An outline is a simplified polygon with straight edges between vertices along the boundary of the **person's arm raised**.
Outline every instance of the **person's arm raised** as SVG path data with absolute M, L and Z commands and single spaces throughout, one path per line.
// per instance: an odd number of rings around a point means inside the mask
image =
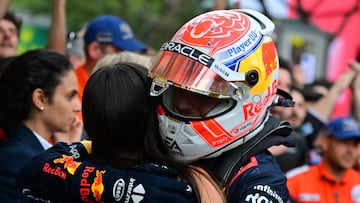
M 4 16 L 10 4 L 10 1 L 12 0 L 0 0 L 0 18 L 1 20 Z
M 53 50 L 59 53 L 64 54 L 65 52 L 66 40 L 67 36 L 66 19 L 66 0 L 52 0 L 52 6 L 51 21 L 48 40 L 47 47 L 48 48 Z
M 336 102 L 336 101 L 340 95 L 346 88 L 350 87 L 350 85 L 356 74 L 356 72 L 352 70 L 348 70 L 350 71 L 345 72 L 340 78 L 336 80 L 329 90 L 328 94 L 325 95 L 313 105 L 312 109 L 316 111 L 318 115 L 319 115 L 324 119 L 328 120 L 330 117 Z
M 359 122 L 360 120 L 360 63 L 357 61 L 354 60 L 349 62 L 349 65 L 356 73 L 354 80 L 352 81 L 351 88 L 353 95 L 353 104 L 354 110 L 353 112 L 355 117 Z

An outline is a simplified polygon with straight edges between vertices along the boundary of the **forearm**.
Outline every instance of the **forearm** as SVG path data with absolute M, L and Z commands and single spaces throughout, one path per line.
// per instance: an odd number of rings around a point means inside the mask
M 323 119 L 328 120 L 330 117 L 334 107 L 337 99 L 341 92 L 337 89 L 335 88 L 331 88 L 328 93 L 329 94 L 324 95 L 321 99 L 314 104 L 312 108 L 317 114 L 319 116 Z
M 353 106 L 354 110 L 353 113 L 355 117 L 359 122 L 360 120 L 360 90 L 354 90 L 353 93 Z
M 344 73 L 332 86 L 329 90 L 328 94 L 324 95 L 320 100 L 313 105 L 313 109 L 317 112 L 319 116 L 323 117 L 323 119 L 329 119 L 333 111 L 333 109 L 337 100 L 337 99 L 346 89 L 350 87 L 350 85 L 354 78 L 356 73 L 352 70 L 351 70 Z
M 3 18 L 3 17 L 5 14 L 10 4 L 10 0 L 0 0 L 0 19 Z
M 360 121 L 360 64 L 358 61 L 354 60 L 353 60 L 349 62 L 349 66 L 356 72 L 356 75 L 354 79 L 351 84 L 352 93 L 353 98 L 352 103 L 353 101 L 353 107 L 354 109 L 353 114 L 358 121 Z
M 65 53 L 66 39 L 66 31 L 67 33 L 66 24 L 66 0 L 52 0 L 52 7 L 51 22 L 48 41 L 48 48 L 60 53 L 63 54 Z

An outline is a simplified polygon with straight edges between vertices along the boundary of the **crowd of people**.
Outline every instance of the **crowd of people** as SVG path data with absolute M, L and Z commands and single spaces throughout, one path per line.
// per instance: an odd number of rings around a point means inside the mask
M 2 0 L 0 4 L 0 161 L 0 202 L 231 202 L 276 202 L 280 203 L 335 202 L 359 202 L 360 167 L 360 63 L 355 60 L 349 61 L 349 71 L 343 73 L 336 82 L 304 84 L 304 79 L 298 71 L 298 65 L 279 56 L 273 36 L 275 29 L 275 23 L 264 14 L 250 9 L 218 9 L 219 5 L 187 21 L 156 51 L 137 39 L 128 23 L 117 16 L 105 14 L 92 19 L 82 31 L 66 36 L 66 0 L 53 0 L 49 42 L 46 47 L 17 54 L 21 21 L 14 12 L 7 10 L 11 0 Z M 353 108 L 352 114 L 345 117 L 332 118 L 338 96 L 347 90 L 352 90 Z

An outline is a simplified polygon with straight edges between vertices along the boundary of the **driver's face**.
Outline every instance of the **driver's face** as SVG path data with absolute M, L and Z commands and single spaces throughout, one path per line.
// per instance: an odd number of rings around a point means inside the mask
M 216 106 L 220 103 L 219 99 L 217 99 L 202 95 L 198 94 L 188 91 L 177 88 L 175 88 L 174 93 L 174 104 L 176 111 L 180 114 L 184 116 L 199 117 L 204 117 Z

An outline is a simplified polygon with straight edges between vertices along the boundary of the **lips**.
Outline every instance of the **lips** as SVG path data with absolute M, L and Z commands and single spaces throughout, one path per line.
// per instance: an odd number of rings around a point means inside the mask
M 14 47 L 10 44 L 5 43 L 1 44 L 0 43 L 0 48 L 12 48 Z
M 74 118 L 73 116 L 70 120 L 70 124 L 73 125 L 75 124 L 76 120 L 75 116 Z

